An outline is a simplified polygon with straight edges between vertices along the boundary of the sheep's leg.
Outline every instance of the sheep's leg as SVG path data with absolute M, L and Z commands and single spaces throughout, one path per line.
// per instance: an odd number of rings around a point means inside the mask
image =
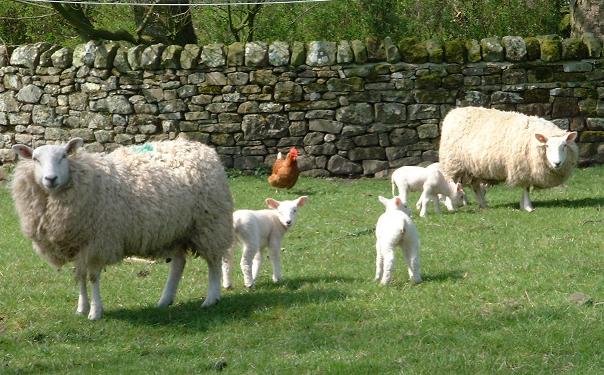
M 225 254 L 222 259 L 222 287 L 225 289 L 232 289 L 232 263 L 234 252 L 235 246 L 234 244 Z
M 90 310 L 90 306 L 88 298 L 87 283 L 85 275 L 83 276 L 78 276 L 79 290 L 78 304 L 77 308 L 76 313 L 80 315 L 87 315 Z
M 485 196 L 486 194 L 486 190 L 481 182 L 475 181 L 473 182 L 472 183 L 472 188 L 476 195 L 477 201 L 479 205 L 480 208 L 487 208 L 487 204 Z
M 380 284 L 385 285 L 391 281 L 393 265 L 394 265 L 394 252 L 392 246 L 382 246 L 381 247 L 383 255 L 383 272 Z
M 221 259 L 218 257 L 207 257 L 206 260 L 208 264 L 208 290 L 207 295 L 204 301 L 201 306 L 206 307 L 216 304 L 220 299 L 220 283 L 222 274 L 221 267 Z
M 535 211 L 534 210 L 531 200 L 530 202 L 529 191 L 529 187 L 524 187 L 523 190 L 522 197 L 520 201 L 520 209 L 529 212 Z
M 259 248 L 256 246 L 251 246 L 245 243 L 243 246 L 242 256 L 240 264 L 241 268 L 244 278 L 244 283 L 245 287 L 250 288 L 253 286 L 254 282 L 252 271 L 252 264 L 253 258 L 258 251 L 259 253 Z
M 417 240 L 409 240 L 403 242 L 403 253 L 405 261 L 407 265 L 409 277 L 414 283 L 421 283 L 420 265 L 419 254 L 419 244 Z
M 166 283 L 159 301 L 157 305 L 159 307 L 166 307 L 170 305 L 174 302 L 174 298 L 186 263 L 186 257 L 184 252 L 178 252 L 171 257 L 171 259 L 168 277 Z
M 281 244 L 279 240 L 272 240 L 269 245 L 271 251 L 270 254 L 270 258 L 272 265 L 273 270 L 272 279 L 274 283 L 278 283 L 282 277 L 281 262 L 280 254 L 281 248 Z
M 88 318 L 90 320 L 98 320 L 102 318 L 103 312 L 103 305 L 100 292 L 100 269 L 99 271 L 91 272 L 89 273 L 89 277 L 92 284 L 92 296 Z
M 376 241 L 376 266 L 375 281 L 379 281 L 382 277 L 383 272 L 384 260 L 382 254 L 380 250 L 379 241 Z
M 257 251 L 253 259 L 252 266 L 252 278 L 254 282 L 256 281 L 262 261 L 262 253 L 261 251 Z

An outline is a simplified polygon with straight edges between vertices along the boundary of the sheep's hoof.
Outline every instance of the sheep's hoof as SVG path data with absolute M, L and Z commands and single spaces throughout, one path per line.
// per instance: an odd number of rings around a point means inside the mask
M 99 320 L 102 318 L 102 314 L 103 314 L 102 310 L 97 311 L 93 310 L 92 309 L 88 315 L 88 320 L 95 321 L 95 320 Z
M 171 305 L 173 304 L 173 300 L 161 300 L 157 303 L 157 307 L 160 308 L 166 308 Z
M 82 307 L 78 307 L 75 314 L 84 316 L 88 314 L 90 310 L 90 308 L 89 306 L 86 306 Z
M 202 308 L 206 308 L 213 305 L 217 304 L 219 302 L 219 298 L 215 298 L 211 299 L 210 298 L 206 298 L 202 304 L 201 306 Z

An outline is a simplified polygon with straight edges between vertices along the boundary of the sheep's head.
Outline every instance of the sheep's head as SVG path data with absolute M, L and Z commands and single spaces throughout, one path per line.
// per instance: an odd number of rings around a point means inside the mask
M 19 157 L 26 159 L 32 159 L 34 163 L 34 174 L 36 182 L 45 190 L 50 193 L 60 190 L 64 186 L 68 183 L 70 177 L 69 172 L 69 161 L 68 156 L 73 154 L 77 149 L 83 145 L 83 140 L 80 138 L 74 138 L 64 145 L 46 145 L 38 147 L 34 150 L 26 145 L 16 144 L 12 148 Z
M 412 212 L 408 207 L 404 204 L 399 196 L 396 196 L 390 199 L 386 198 L 382 196 L 378 196 L 378 200 L 385 206 L 386 211 L 393 210 L 398 210 L 402 211 L 408 215 L 409 216 L 411 216 Z
M 280 222 L 287 228 L 291 227 L 295 224 L 297 216 L 297 209 L 305 204 L 308 196 L 302 196 L 294 200 L 282 201 L 278 201 L 271 198 L 267 198 L 265 202 L 269 208 L 276 210 Z
M 568 132 L 561 136 L 553 136 L 547 137 L 541 134 L 535 134 L 535 137 L 542 147 L 545 147 L 545 154 L 550 167 L 557 170 L 563 166 L 567 158 L 569 150 L 569 147 L 575 147 L 575 141 L 577 136 L 577 132 Z

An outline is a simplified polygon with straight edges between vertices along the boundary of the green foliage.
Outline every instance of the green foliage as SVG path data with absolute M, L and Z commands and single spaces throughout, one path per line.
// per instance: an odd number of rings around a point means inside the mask
M 212 373 L 239 374 L 381 374 L 398 373 L 421 374 L 557 374 L 561 373 L 598 374 L 604 370 L 604 357 L 602 353 L 604 309 L 604 198 L 601 187 L 604 166 L 578 170 L 565 187 L 532 192 L 536 211 L 530 214 L 517 210 L 521 190 L 498 186 L 487 191 L 491 209 L 479 210 L 474 203 L 454 213 L 415 219 L 421 239 L 422 284 L 414 286 L 408 282 L 401 252 L 397 253 L 393 284 L 382 288 L 373 281 L 375 252 L 373 229 L 383 209 L 376 195 L 390 195 L 390 181 L 374 179 L 349 180 L 300 178 L 293 190 L 275 192 L 261 176 L 240 176 L 229 178 L 236 208 L 263 209 L 265 198 L 288 199 L 307 194 L 310 201 L 300 209 L 298 222 L 284 238 L 283 260 L 284 281 L 275 286 L 270 279 L 270 262 L 263 263 L 256 288 L 246 291 L 236 266 L 233 290 L 224 292 L 219 304 L 206 310 L 199 307 L 207 284 L 207 268 L 201 259 L 189 259 L 175 305 L 163 310 L 154 306 L 167 275 L 167 264 L 121 264 L 107 267 L 101 282 L 106 311 L 103 321 L 91 322 L 74 314 L 78 292 L 69 266 L 60 272 L 53 271 L 31 250 L 31 243 L 22 237 L 7 190 L 0 190 L 0 374 Z M 592 303 L 578 304 L 568 299 L 575 291 L 590 295 Z M 413 205 L 419 194 L 409 197 Z

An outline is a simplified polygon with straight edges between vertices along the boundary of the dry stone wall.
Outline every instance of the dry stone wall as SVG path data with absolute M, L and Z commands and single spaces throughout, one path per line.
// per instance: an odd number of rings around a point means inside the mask
M 13 162 L 12 143 L 23 143 L 35 146 L 64 141 L 72 137 L 83 137 L 89 150 L 103 152 L 119 146 L 183 136 L 213 145 L 221 156 L 226 167 L 251 170 L 271 165 L 277 152 L 296 146 L 302 151 L 299 163 L 305 174 L 318 176 L 383 175 L 393 168 L 438 160 L 439 125 L 446 112 L 456 106 L 477 105 L 517 111 L 551 119 L 562 128 L 579 131 L 582 163 L 604 162 L 604 62 L 600 40 L 587 35 L 580 39 L 561 39 L 551 36 L 535 38 L 505 37 L 466 41 L 421 41 L 408 37 L 396 44 L 388 38 L 333 42 L 318 41 L 307 43 L 264 42 L 179 46 L 156 45 L 127 47 L 112 43 L 89 42 L 70 49 L 43 43 L 21 46 L 12 50 L 0 47 L 0 163 Z

